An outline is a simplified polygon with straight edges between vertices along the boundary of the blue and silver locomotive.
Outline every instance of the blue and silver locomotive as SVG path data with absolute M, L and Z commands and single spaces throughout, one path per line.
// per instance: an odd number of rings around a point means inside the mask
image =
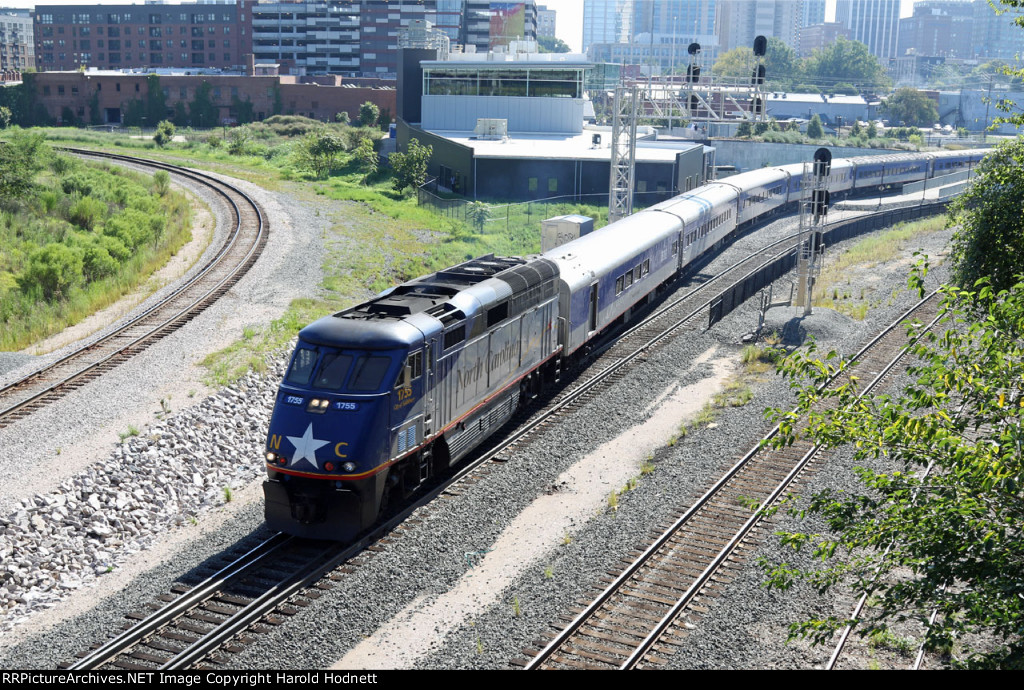
M 541 376 L 553 374 L 558 316 L 556 270 L 552 262 L 488 256 L 400 285 L 357 307 L 321 319 L 303 329 L 278 395 L 267 440 L 266 518 L 272 528 L 306 537 L 347 540 L 371 525 L 392 498 L 408 495 L 435 473 L 456 462 L 516 410 L 520 396 L 539 387 Z
M 793 165 L 747 172 L 682 194 L 531 259 L 485 256 L 392 288 L 366 303 L 319 320 L 303 329 L 277 396 L 266 444 L 266 518 L 271 528 L 300 536 L 347 541 L 369 527 L 392 500 L 409 495 L 428 478 L 454 464 L 512 415 L 522 399 L 557 377 L 560 367 L 586 352 L 595 337 L 612 325 L 630 320 L 634 311 L 696 259 L 718 250 L 739 228 L 800 199 L 803 165 Z M 969 168 L 985 154 L 982 150 L 876 156 L 833 161 L 827 184 L 834 195 L 873 190 Z

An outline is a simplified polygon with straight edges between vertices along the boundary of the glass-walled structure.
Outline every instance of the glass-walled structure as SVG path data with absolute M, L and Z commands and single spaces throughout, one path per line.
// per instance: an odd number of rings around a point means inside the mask
M 496 65 L 495 66 L 423 68 L 423 95 L 496 96 L 566 98 L 583 98 L 584 67 L 511 68 Z
M 582 55 L 549 53 L 502 52 L 485 54 L 451 54 L 448 60 L 430 60 L 419 62 L 422 70 L 421 125 L 427 131 L 473 131 L 479 119 L 497 119 L 507 121 L 507 132 L 562 133 L 579 133 L 582 129 L 587 73 L 595 66 Z

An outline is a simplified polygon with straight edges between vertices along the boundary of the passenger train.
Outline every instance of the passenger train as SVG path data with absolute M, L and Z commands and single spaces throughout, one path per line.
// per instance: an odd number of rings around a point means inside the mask
M 365 303 L 318 320 L 303 329 L 278 392 L 266 442 L 265 516 L 270 528 L 303 537 L 348 541 L 371 526 L 391 501 L 410 495 L 426 480 L 457 462 L 511 416 L 522 401 L 559 377 L 560 369 L 580 358 L 597 334 L 622 321 L 700 256 L 717 250 L 743 227 L 800 199 L 802 164 L 756 170 L 711 183 L 648 208 L 538 256 L 528 258 L 484 256 L 393 287 Z M 974 166 L 985 150 L 885 155 L 832 160 L 827 182 L 832 198 L 852 192 L 880 190 Z

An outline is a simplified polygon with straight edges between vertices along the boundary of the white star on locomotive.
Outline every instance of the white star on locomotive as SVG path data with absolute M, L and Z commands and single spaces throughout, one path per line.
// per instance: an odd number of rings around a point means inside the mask
M 295 446 L 296 452 L 291 461 L 290 465 L 294 465 L 299 461 L 306 458 L 315 468 L 320 469 L 315 456 L 315 451 L 330 442 L 326 440 L 318 440 L 313 437 L 312 423 L 310 423 L 302 437 L 297 437 L 287 436 L 288 440 Z

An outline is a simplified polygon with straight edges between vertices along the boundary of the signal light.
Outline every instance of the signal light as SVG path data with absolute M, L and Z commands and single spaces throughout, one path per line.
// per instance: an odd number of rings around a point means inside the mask
M 325 471 L 329 472 L 333 472 L 335 468 L 333 462 L 327 461 L 324 466 Z

